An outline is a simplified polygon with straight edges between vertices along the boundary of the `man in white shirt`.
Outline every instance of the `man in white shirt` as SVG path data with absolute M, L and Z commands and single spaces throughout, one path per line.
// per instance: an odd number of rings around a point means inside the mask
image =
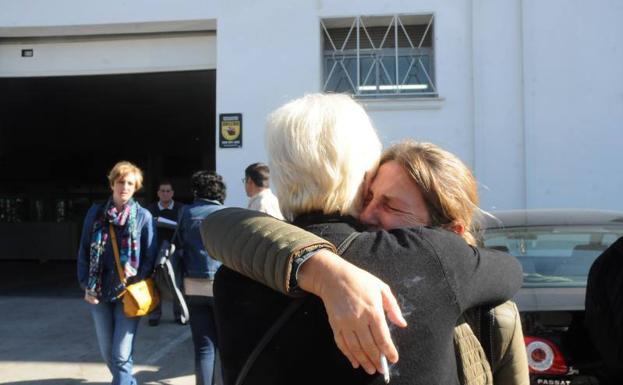
M 269 187 L 269 180 L 270 172 L 268 166 L 262 163 L 254 163 L 245 168 L 245 178 L 243 179 L 246 193 L 249 198 L 248 208 L 254 210 L 264 212 L 278 219 L 284 219 L 279 207 L 278 199 L 272 192 Z

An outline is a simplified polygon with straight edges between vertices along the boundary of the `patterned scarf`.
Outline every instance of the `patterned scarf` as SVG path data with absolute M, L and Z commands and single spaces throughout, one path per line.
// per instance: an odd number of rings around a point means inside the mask
M 93 224 L 90 248 L 89 277 L 87 287 L 87 291 L 91 294 L 99 298 L 101 296 L 102 282 L 102 270 L 100 267 L 100 260 L 110 236 L 109 231 L 109 222 L 115 226 L 116 235 L 120 245 L 119 250 L 121 266 L 123 266 L 126 279 L 136 275 L 139 262 L 138 249 L 138 242 L 139 236 L 138 231 L 137 220 L 138 204 L 132 199 L 128 201 L 119 212 L 110 198 L 99 214 Z

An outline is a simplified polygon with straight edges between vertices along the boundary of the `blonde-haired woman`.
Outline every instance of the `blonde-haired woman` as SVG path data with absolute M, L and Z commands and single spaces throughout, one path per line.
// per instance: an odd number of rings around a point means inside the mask
M 136 385 L 136 380 L 132 374 L 134 340 L 140 317 L 129 318 L 124 315 L 122 302 L 119 296 L 125 288 L 118 275 L 112 242 L 116 238 L 120 261 L 128 284 L 148 277 L 152 272 L 157 249 L 154 237 L 154 226 L 151 214 L 133 199 L 133 194 L 142 187 L 143 178 L 142 171 L 131 162 L 121 161 L 114 165 L 108 175 L 108 180 L 112 194 L 106 203 L 93 205 L 88 211 L 84 222 L 77 262 L 78 280 L 85 293 L 84 298 L 89 305 L 94 322 L 100 351 L 112 375 L 112 385 Z
M 375 130 L 365 110 L 350 97 L 342 94 L 311 94 L 290 102 L 280 108 L 269 116 L 266 129 L 266 143 L 267 151 L 270 155 L 270 168 L 278 171 L 271 174 L 272 183 L 286 199 L 280 199 L 280 207 L 285 218 L 291 221 L 295 215 L 322 208 L 324 213 L 340 212 L 347 214 L 355 214 L 356 202 L 362 181 L 362 175 L 376 166 L 382 147 Z

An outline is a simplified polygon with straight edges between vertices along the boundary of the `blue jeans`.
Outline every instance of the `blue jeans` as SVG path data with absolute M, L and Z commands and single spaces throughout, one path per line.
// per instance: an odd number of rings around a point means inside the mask
M 192 296 L 186 296 L 187 303 L 189 308 L 190 324 L 195 354 L 195 367 L 196 385 L 212 385 L 213 383 L 215 360 L 215 355 L 217 346 L 216 333 L 216 328 L 214 316 L 214 303 L 212 297 Z
M 132 374 L 134 339 L 140 319 L 140 317 L 129 318 L 124 315 L 123 310 L 123 304 L 120 300 L 113 302 L 101 302 L 96 305 L 90 305 L 91 311 L 93 318 L 99 346 L 101 354 L 107 365 L 113 377 L 111 385 L 136 385 L 137 383 Z

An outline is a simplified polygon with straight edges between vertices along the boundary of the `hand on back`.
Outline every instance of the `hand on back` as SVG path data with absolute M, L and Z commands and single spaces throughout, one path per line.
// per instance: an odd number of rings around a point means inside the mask
M 349 360 L 354 368 L 362 366 L 367 373 L 382 372 L 380 354 L 384 354 L 390 362 L 398 362 L 398 353 L 391 337 L 385 313 L 391 322 L 400 327 L 406 327 L 406 322 L 402 316 L 399 306 L 388 285 L 373 275 L 355 266 L 328 250 L 322 250 L 305 263 L 299 271 L 298 283 L 301 288 L 318 296 L 323 300 L 334 335 L 337 346 Z

